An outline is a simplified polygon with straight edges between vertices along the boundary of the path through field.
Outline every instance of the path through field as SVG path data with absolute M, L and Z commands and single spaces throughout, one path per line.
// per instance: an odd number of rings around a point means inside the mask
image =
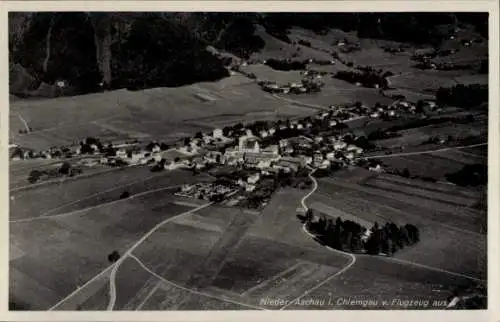
M 348 256 L 351 258 L 351 262 L 339 271 L 304 292 L 300 296 L 289 302 L 280 308 L 280 310 L 284 310 L 284 309 L 300 300 L 303 297 L 325 284 L 332 279 L 338 276 L 349 269 L 355 264 L 356 260 L 356 256 L 350 253 L 345 252 L 341 251 L 328 247 L 326 248 L 331 251 L 336 252 L 340 254 Z M 312 175 L 315 171 L 313 169 L 309 175 L 309 177 L 313 182 L 313 187 L 311 191 L 306 195 L 302 198 L 301 203 L 302 206 L 305 211 L 309 210 L 305 202 L 310 196 L 314 194 L 318 187 L 318 184 L 316 180 Z M 309 235 L 313 237 L 313 235 L 308 232 L 305 228 L 305 223 L 304 225 L 304 231 Z

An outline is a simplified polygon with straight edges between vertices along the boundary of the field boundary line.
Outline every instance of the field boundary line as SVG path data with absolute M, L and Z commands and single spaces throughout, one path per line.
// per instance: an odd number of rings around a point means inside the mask
M 133 167 L 137 165 L 129 165 L 125 167 L 109 168 L 102 171 L 93 172 L 89 173 L 85 173 L 72 177 L 61 178 L 49 180 L 27 185 L 22 186 L 9 189 L 9 192 L 15 192 L 24 190 L 28 190 L 40 187 L 41 186 L 53 184 L 61 184 L 77 180 L 86 178 L 90 178 L 94 176 L 110 173 L 116 171 L 121 171 L 130 167 Z M 60 161 L 63 162 L 65 161 Z
M 183 185 L 171 185 L 173 186 L 168 186 L 146 191 L 144 192 L 133 195 L 127 198 L 115 200 L 106 203 L 102 203 L 97 205 L 65 213 L 45 216 L 32 217 L 9 221 L 9 223 L 19 223 L 30 222 L 39 220 L 43 220 L 55 218 L 64 217 L 84 212 L 98 208 L 137 198 L 152 193 L 170 189 L 182 186 Z
M 77 203 L 99 195 L 119 189 L 133 185 L 137 183 L 146 181 L 155 177 L 159 177 L 162 175 L 151 175 L 151 176 L 144 178 L 139 179 L 135 181 L 124 184 L 108 189 L 92 194 L 88 195 L 85 197 L 65 204 L 49 210 L 41 214 L 41 216 L 45 216 L 50 214 L 57 210 Z
M 20 113 L 16 113 L 19 119 L 23 124 L 27 132 L 27 133 L 31 133 L 33 131 L 31 131 L 29 126 L 28 125 L 27 121 L 24 119 Z
M 455 272 L 440 268 L 414 262 L 400 259 L 392 257 L 386 257 L 389 261 L 393 261 L 401 263 L 415 266 L 431 270 L 437 271 L 451 275 L 465 278 L 479 282 L 486 282 L 486 280 L 485 280 L 465 274 Z M 373 256 L 371 255 L 362 255 L 365 256 Z
M 240 294 L 242 297 L 247 295 L 247 294 L 252 292 L 258 289 L 266 286 L 270 283 L 277 280 L 284 275 L 296 269 L 302 265 L 303 265 L 303 263 L 299 261 L 287 269 L 279 273 L 260 283 L 254 286 Z
M 159 279 L 163 282 L 186 291 L 192 293 L 203 296 L 216 299 L 238 305 L 248 307 L 253 309 L 266 310 L 261 307 L 243 303 L 230 299 L 212 295 L 207 293 L 194 290 L 180 285 L 166 279 L 156 273 L 150 269 L 138 258 L 134 255 L 130 253 L 129 257 L 137 261 L 141 267 L 151 274 Z
M 386 155 L 371 156 L 365 157 L 360 157 L 360 159 L 376 159 L 385 158 L 396 157 L 407 156 L 423 154 L 430 154 L 438 152 L 442 152 L 457 149 L 469 148 L 474 147 L 486 145 L 489 143 L 479 143 L 481 144 L 477 144 L 462 146 L 458 146 L 445 148 L 434 150 L 430 150 L 414 152 L 401 153 Z
M 51 311 L 58 306 L 84 289 L 84 287 L 88 285 L 105 273 L 110 269 L 113 269 L 120 261 L 120 263 L 137 247 L 146 239 L 159 228 L 166 223 L 174 220 L 180 217 L 189 215 L 196 211 L 200 210 L 214 204 L 211 202 L 196 208 L 180 214 L 168 218 L 158 224 L 154 227 L 148 232 L 132 246 L 125 253 L 118 261 L 110 265 L 91 279 L 68 295 L 53 306 L 47 311 Z
M 352 267 L 356 262 L 356 255 L 334 249 L 329 247 L 326 248 L 332 251 L 344 255 L 346 255 L 351 258 L 351 262 L 343 268 L 334 274 L 304 292 L 299 296 L 293 300 L 288 302 L 279 309 L 283 310 L 289 306 L 297 302 L 303 297 L 313 291 L 320 287 L 332 279 L 343 273 Z M 305 202 L 318 188 L 318 184 L 316 179 L 312 175 L 315 170 L 312 170 L 309 175 L 309 177 L 313 182 L 313 189 L 301 199 L 301 205 L 307 213 L 308 208 Z M 305 227 L 305 224 L 303 224 L 302 228 L 309 236 L 316 237 L 309 233 Z
M 116 300 L 116 289 L 115 282 L 116 273 L 119 267 L 132 253 L 135 249 L 158 229 L 165 224 L 178 218 L 190 215 L 195 212 L 202 209 L 207 207 L 213 204 L 213 201 L 206 204 L 190 210 L 180 214 L 166 219 L 155 226 L 148 232 L 141 237 L 135 244 L 130 247 L 114 265 L 110 278 L 110 301 L 107 308 L 108 311 L 113 310 Z
M 154 287 L 152 289 L 135 309 L 135 311 L 137 311 L 141 309 L 155 292 L 157 291 L 160 286 L 161 281 L 158 281 Z

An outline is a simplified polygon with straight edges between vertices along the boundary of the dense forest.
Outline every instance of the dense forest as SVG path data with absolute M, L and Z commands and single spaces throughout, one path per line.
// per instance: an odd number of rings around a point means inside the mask
M 382 38 L 417 43 L 437 43 L 445 36 L 438 25 L 468 23 L 474 25 L 478 32 L 487 37 L 487 13 L 158 13 L 52 12 L 9 12 L 10 84 L 11 93 L 20 95 L 42 84 L 52 85 L 59 80 L 67 81 L 69 87 L 65 95 L 97 91 L 101 87 L 128 87 L 139 88 L 161 86 L 177 86 L 202 81 L 216 80 L 229 75 L 222 62 L 206 50 L 207 44 L 245 58 L 261 50 L 265 44 L 263 39 L 255 34 L 256 25 L 261 25 L 271 34 L 286 41 L 289 28 L 296 26 L 308 29 L 320 34 L 334 28 L 357 32 L 360 37 Z

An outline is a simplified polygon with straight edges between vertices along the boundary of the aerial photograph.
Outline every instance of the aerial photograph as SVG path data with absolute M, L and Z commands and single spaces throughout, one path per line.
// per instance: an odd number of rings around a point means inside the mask
M 9 74 L 9 232 L 8 277 L 9 311 L 193 311 L 216 310 L 488 310 L 487 241 L 489 12 L 97 12 L 9 11 L 8 16 Z

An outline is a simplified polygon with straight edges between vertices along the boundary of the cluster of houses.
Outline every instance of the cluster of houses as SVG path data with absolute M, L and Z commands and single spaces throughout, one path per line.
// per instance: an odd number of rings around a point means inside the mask
M 238 190 L 232 187 L 226 185 L 214 183 L 198 183 L 194 184 L 186 184 L 181 187 L 179 192 L 175 194 L 179 196 L 194 198 L 204 200 L 212 201 L 221 200 L 230 197 L 238 192 Z
M 275 82 L 267 81 L 263 81 L 259 82 L 259 84 L 263 90 L 270 93 L 295 94 L 302 94 L 320 91 L 324 84 L 322 79 L 322 75 L 316 74 L 311 75 L 306 72 L 302 73 L 305 77 L 299 82 L 291 82 L 284 85 L 278 84 Z
M 9 155 L 11 160 L 37 159 L 54 159 L 71 158 L 75 152 L 68 147 L 52 147 L 39 151 L 22 147 L 12 142 L 9 146 Z

